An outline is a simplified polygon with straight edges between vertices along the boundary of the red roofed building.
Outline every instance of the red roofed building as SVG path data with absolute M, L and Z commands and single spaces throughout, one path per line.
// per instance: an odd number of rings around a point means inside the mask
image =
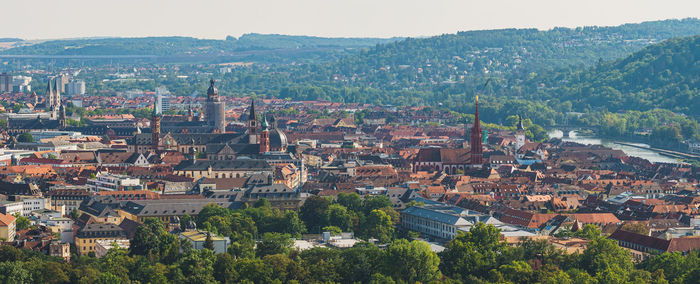
M 16 231 L 15 224 L 16 218 L 11 215 L 4 214 L 0 213 L 0 239 L 4 239 L 6 241 L 13 241 L 15 237 Z

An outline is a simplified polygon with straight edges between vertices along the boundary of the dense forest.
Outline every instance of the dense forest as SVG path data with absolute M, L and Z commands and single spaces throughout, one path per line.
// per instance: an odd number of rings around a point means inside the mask
M 101 258 L 74 255 L 70 263 L 38 252 L 6 246 L 0 247 L 0 283 L 419 283 L 675 283 L 695 283 L 700 277 L 700 259 L 697 250 L 685 256 L 678 253 L 666 253 L 652 256 L 640 263 L 635 263 L 630 253 L 602 235 L 597 227 L 588 225 L 570 235 L 591 241 L 581 253 L 568 254 L 544 241 L 523 240 L 515 246 L 508 246 L 500 237 L 500 231 L 491 225 L 477 224 L 448 243 L 443 251 L 435 253 L 427 243 L 415 239 L 416 233 L 400 231 L 396 224 L 397 213 L 391 207 L 391 203 L 384 195 L 363 200 L 356 194 L 346 194 L 333 201 L 314 196 L 297 212 L 272 210 L 264 199 L 249 208 L 236 211 L 209 204 L 194 220 L 199 228 L 231 238 L 232 242 L 226 253 L 214 254 L 213 243 L 206 241 L 203 250 L 194 250 L 191 244 L 167 232 L 160 220 L 151 217 L 139 226 L 129 248 L 114 248 Z M 317 232 L 320 225 L 329 232 L 353 231 L 363 239 L 376 238 L 378 245 L 362 241 L 351 248 L 341 249 L 318 247 L 300 251 L 293 248 L 293 239 L 307 232 Z M 187 225 L 192 218 L 183 217 L 180 222 Z

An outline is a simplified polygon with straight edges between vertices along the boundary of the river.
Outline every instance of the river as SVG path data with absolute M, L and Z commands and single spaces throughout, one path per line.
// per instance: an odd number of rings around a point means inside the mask
M 664 156 L 653 150 L 649 149 L 643 149 L 617 144 L 615 140 L 610 140 L 587 136 L 578 136 L 576 132 L 571 132 L 570 137 L 562 138 L 563 134 L 561 130 L 551 130 L 548 135 L 552 138 L 560 138 L 564 141 L 569 141 L 589 145 L 602 145 L 607 147 L 625 152 L 628 156 L 632 156 L 646 159 L 652 162 L 675 163 L 679 163 L 679 160 L 671 157 Z M 648 144 L 619 141 L 628 144 L 636 145 L 645 148 L 650 148 Z

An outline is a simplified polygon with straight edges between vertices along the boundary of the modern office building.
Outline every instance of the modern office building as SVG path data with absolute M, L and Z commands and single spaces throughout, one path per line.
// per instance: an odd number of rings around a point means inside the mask
M 108 191 L 136 190 L 143 190 L 144 188 L 139 179 L 130 177 L 125 175 L 114 174 L 110 173 L 100 172 L 93 178 L 88 179 L 86 184 L 89 191 L 93 192 Z

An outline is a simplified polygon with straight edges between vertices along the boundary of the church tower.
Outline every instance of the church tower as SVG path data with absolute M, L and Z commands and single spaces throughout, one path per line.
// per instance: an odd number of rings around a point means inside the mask
M 257 125 L 257 119 L 255 111 L 254 100 L 253 98 L 251 101 L 251 105 L 249 111 L 248 130 L 249 140 L 249 144 L 258 144 L 257 133 L 258 126 Z
M 53 93 L 53 97 L 54 95 L 53 102 L 53 107 L 57 110 L 60 108 L 61 104 L 61 95 L 60 91 L 59 82 L 60 79 L 56 79 L 54 80 Z
M 522 123 L 522 118 L 519 114 L 518 116 L 519 120 L 517 127 L 516 134 L 515 132 L 516 144 L 516 151 L 523 147 L 525 143 L 525 130 Z
M 158 109 L 158 105 L 156 100 L 154 103 L 151 123 L 152 133 L 152 147 L 154 151 L 158 150 L 159 141 L 160 137 L 161 121 L 161 114 L 159 110 Z
M 260 134 L 260 139 L 259 143 L 260 147 L 259 153 L 265 153 L 270 151 L 270 137 L 269 126 L 268 122 L 266 118 L 264 118 L 264 120 L 262 124 L 262 130 Z
M 222 133 L 226 132 L 225 109 L 225 104 L 221 100 L 218 94 L 218 89 L 214 86 L 215 82 L 214 79 L 210 79 L 210 85 L 207 91 L 206 110 L 206 114 L 207 124 Z
M 46 98 L 44 102 L 46 110 L 52 112 L 52 119 L 56 119 L 56 111 L 58 111 L 61 105 L 61 98 L 60 89 L 56 78 L 49 78 L 46 91 Z
M 63 104 L 60 105 L 59 121 L 59 125 L 60 129 L 65 129 L 67 125 L 66 117 L 65 108 Z
M 54 104 L 53 98 L 54 100 L 52 84 L 52 79 L 50 78 L 49 77 L 45 95 L 44 106 L 46 110 L 51 110 L 51 108 Z
M 476 167 L 480 167 L 483 163 L 482 140 L 482 131 L 480 125 L 478 103 L 478 95 L 476 96 L 475 113 L 474 122 L 471 131 L 471 137 L 470 142 L 471 147 L 470 151 L 471 157 L 471 165 Z

